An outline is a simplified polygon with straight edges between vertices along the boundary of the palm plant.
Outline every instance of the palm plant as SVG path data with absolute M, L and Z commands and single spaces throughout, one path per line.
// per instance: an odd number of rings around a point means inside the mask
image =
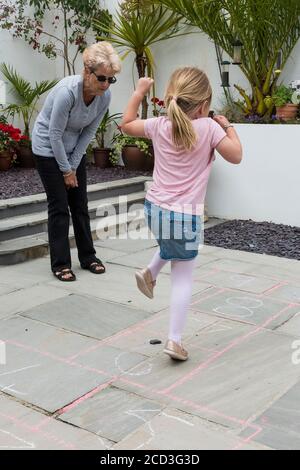
M 117 121 L 122 117 L 122 113 L 116 113 L 111 115 L 109 114 L 109 110 L 107 110 L 96 132 L 95 139 L 98 145 L 98 147 L 102 149 L 105 148 L 105 134 L 107 133 L 109 126 L 113 123 L 117 128 L 118 124 Z
M 252 93 L 250 94 L 236 84 L 235 86 L 245 101 L 239 103 L 245 114 L 255 114 L 263 115 L 273 110 L 269 107 L 270 100 L 265 98 L 272 95 L 278 81 L 280 73 L 299 39 L 300 33 L 300 0 L 184 0 L 154 0 L 160 5 L 169 8 L 172 12 L 183 15 L 190 24 L 199 28 L 205 33 L 232 58 L 234 54 L 234 40 L 239 39 L 243 44 L 243 59 L 240 67 L 250 84 Z M 280 71 L 278 69 L 278 57 L 279 53 L 281 57 Z
M 34 86 L 20 75 L 17 72 L 14 68 L 4 63 L 0 64 L 0 70 L 4 77 L 11 85 L 14 93 L 20 103 L 13 103 L 8 105 L 3 111 L 13 117 L 17 116 L 22 118 L 24 125 L 24 135 L 30 137 L 30 123 L 36 108 L 37 103 L 42 95 L 50 90 L 54 86 L 57 84 L 58 80 L 36 82 Z
M 95 28 L 100 27 L 109 37 L 98 37 L 98 39 L 106 39 L 122 50 L 124 59 L 132 52 L 135 56 L 135 62 L 139 78 L 147 76 L 153 77 L 154 73 L 154 60 L 151 47 L 155 43 L 172 38 L 181 34 L 180 32 L 183 26 L 178 23 L 182 15 L 172 12 L 163 6 L 158 6 L 151 3 L 147 4 L 146 0 L 125 0 L 120 5 L 120 10 L 117 14 L 111 27 L 108 27 L 99 20 L 95 20 Z M 146 96 L 142 104 L 142 118 L 146 120 L 148 111 L 148 104 Z

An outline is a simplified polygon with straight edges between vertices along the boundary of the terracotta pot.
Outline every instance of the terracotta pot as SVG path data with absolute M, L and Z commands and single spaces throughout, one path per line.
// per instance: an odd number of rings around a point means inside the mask
M 280 107 L 276 107 L 276 114 L 277 118 L 282 120 L 287 121 L 296 119 L 298 110 L 298 105 L 292 104 L 287 104 L 285 105 Z
M 153 146 L 150 146 L 149 149 L 150 155 L 146 155 L 145 157 L 144 164 L 144 168 L 142 168 L 146 171 L 152 171 L 153 173 L 154 165 L 154 151 Z
M 35 168 L 35 163 L 32 151 L 33 150 L 29 147 L 24 147 L 20 146 L 17 151 L 17 155 L 19 163 L 22 168 Z
M 4 151 L 0 151 L 0 171 L 5 171 L 9 170 L 12 166 L 12 156 L 11 152 L 7 150 L 2 150 Z
M 146 158 L 144 154 L 137 146 L 133 145 L 129 145 L 124 147 L 122 153 L 122 157 L 125 167 L 129 170 L 142 170 L 144 169 L 145 159 Z
M 111 149 L 107 148 L 95 148 L 94 151 L 94 160 L 95 166 L 100 168 L 103 169 L 109 167 L 110 167 L 110 162 L 109 158 Z

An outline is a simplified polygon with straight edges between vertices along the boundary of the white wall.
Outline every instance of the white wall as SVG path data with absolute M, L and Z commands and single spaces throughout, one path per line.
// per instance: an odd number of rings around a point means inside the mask
M 36 81 L 51 79 L 55 78 L 56 74 L 55 66 L 55 62 L 48 59 L 42 54 L 36 52 L 24 41 L 20 39 L 13 39 L 9 32 L 0 29 L 0 62 L 5 62 L 11 65 L 23 76 L 27 79 L 33 82 Z
M 11 34 L 7 31 L 0 29 L 0 63 L 4 62 L 8 65 L 12 66 L 20 75 L 32 83 L 39 82 L 43 80 L 51 80 L 57 78 L 56 71 L 56 61 L 47 59 L 46 56 L 35 51 L 24 41 L 20 39 L 14 39 Z M 11 86 L 6 82 L 6 103 L 14 103 L 16 99 L 11 91 Z M 22 128 L 23 124 L 16 119 L 13 124 Z M 46 96 L 42 96 L 40 103 L 42 103 Z M 5 80 L 3 76 L 0 73 L 0 80 Z
M 206 201 L 209 215 L 221 218 L 232 219 L 252 219 L 256 221 L 264 221 L 287 224 L 300 227 L 300 178 L 299 125 L 257 125 L 239 124 L 236 128 L 242 142 L 244 150 L 244 156 L 241 165 L 234 165 L 227 162 L 218 155 L 213 165 L 213 169 L 209 183 Z

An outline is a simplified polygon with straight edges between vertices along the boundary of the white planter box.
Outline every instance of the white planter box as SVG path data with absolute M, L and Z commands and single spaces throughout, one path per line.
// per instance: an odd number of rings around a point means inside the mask
M 251 219 L 255 221 L 265 221 L 290 225 L 300 227 L 300 125 L 259 125 L 237 124 L 235 126 L 243 145 L 244 153 L 243 160 L 240 165 L 233 165 L 227 162 L 218 154 L 213 166 L 208 188 L 206 200 L 209 216 L 228 219 Z

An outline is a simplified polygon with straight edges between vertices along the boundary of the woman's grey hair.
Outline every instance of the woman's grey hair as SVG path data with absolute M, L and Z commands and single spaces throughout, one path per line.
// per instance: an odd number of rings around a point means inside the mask
M 83 54 L 83 58 L 84 66 L 92 71 L 96 70 L 100 66 L 104 66 L 109 69 L 111 69 L 114 74 L 121 72 L 121 60 L 119 56 L 113 47 L 109 42 L 104 41 L 93 44 L 85 49 Z

